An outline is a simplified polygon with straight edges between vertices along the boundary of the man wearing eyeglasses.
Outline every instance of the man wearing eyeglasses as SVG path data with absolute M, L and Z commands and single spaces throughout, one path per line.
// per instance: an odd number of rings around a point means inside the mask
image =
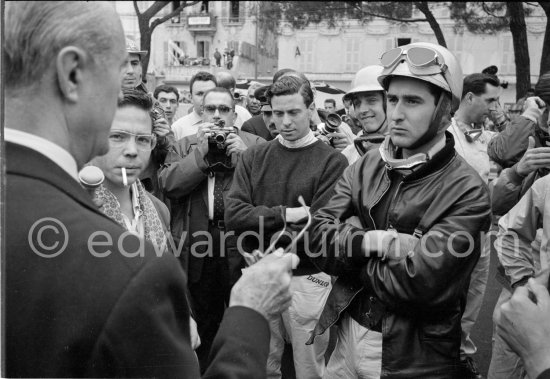
M 331 193 L 332 188 L 347 165 L 345 157 L 315 137 L 310 127 L 310 120 L 315 109 L 312 105 L 314 100 L 313 92 L 308 82 L 297 76 L 285 76 L 274 82 L 267 91 L 265 95 L 270 105 L 274 123 L 280 134 L 275 139 L 247 150 L 237 166 L 234 180 L 227 198 L 225 217 L 228 229 L 236 232 L 242 242 L 237 248 L 251 254 L 255 248 L 264 251 L 284 228 L 285 233 L 278 242 L 285 247 L 290 243 L 288 236 L 302 228 L 309 214 L 297 201 L 301 195 L 313 211 L 325 204 Z M 325 365 L 324 356 L 328 343 L 328 333 L 310 346 L 305 345 L 310 331 L 314 326 L 331 287 L 331 278 L 317 269 L 309 258 L 309 254 L 316 254 L 315 250 L 310 249 L 308 237 L 298 242 L 296 252 L 301 259 L 301 264 L 293 274 L 292 285 L 295 291 L 292 303 L 288 311 L 271 320 L 272 337 L 267 367 L 267 378 L 281 377 L 281 361 L 286 340 L 292 344 L 296 378 L 322 378 Z
M 202 122 L 198 127 L 196 135 L 185 137 L 177 142 L 174 150 L 167 155 L 164 166 L 159 175 L 164 192 L 170 200 L 172 218 L 171 225 L 174 238 L 181 246 L 180 260 L 189 277 L 189 287 L 196 316 L 201 344 L 197 352 L 202 370 L 206 368 L 210 349 L 227 305 L 231 288 L 240 275 L 243 262 L 241 255 L 236 251 L 236 238 L 225 233 L 225 228 L 223 211 L 227 192 L 231 184 L 235 165 L 244 151 L 250 146 L 263 142 L 261 138 L 239 130 L 233 126 L 236 117 L 233 95 L 226 88 L 216 87 L 204 93 L 202 107 Z M 211 143 L 210 138 L 215 134 L 220 137 L 225 135 L 224 152 L 219 154 L 217 143 Z M 218 123 L 224 122 L 223 129 Z
M 450 123 L 451 114 L 458 109 L 462 93 L 463 78 L 461 68 L 452 53 L 442 46 L 428 43 L 414 43 L 384 52 L 380 59 L 384 69 L 377 79 L 387 93 L 387 112 L 390 132 L 379 149 L 371 149 L 361 159 L 347 169 L 336 186 L 332 198 L 314 215 L 313 238 L 316 246 L 325 248 L 315 261 L 324 272 L 338 277 L 309 343 L 338 321 L 338 342 L 327 366 L 326 378 L 351 377 L 412 378 L 462 378 L 460 367 L 461 318 L 464 308 L 471 273 L 480 256 L 481 233 L 487 231 L 491 222 L 491 211 L 487 186 L 475 171 L 456 152 L 452 135 L 446 131 Z M 360 227 L 343 221 L 352 215 L 359 217 Z
M 12 2 L 2 4 L 5 14 L 2 45 L 6 112 L 4 133 L 6 158 L 5 215 L 2 257 L 3 322 L 6 326 L 3 338 L 2 377 L 91 378 L 125 377 L 196 378 L 200 376 L 197 361 L 190 342 L 189 309 L 185 274 L 174 255 L 157 250 L 147 237 L 157 240 L 159 223 L 147 221 L 148 205 L 142 210 L 144 240 L 129 232 L 100 211 L 80 184 L 78 171 L 94 157 L 109 153 L 111 146 L 120 150 L 114 162 L 105 166 L 112 191 L 126 194 L 123 207 L 131 228 L 140 231 L 131 197 L 120 188 L 122 167 L 126 167 L 128 183 L 135 181 L 139 167 L 152 146 L 151 123 L 147 113 L 130 106 L 117 107 L 126 58 L 124 33 L 119 16 L 109 2 Z M 296 256 L 274 253 L 245 272 L 234 287 L 211 356 L 207 377 L 234 377 L 254 379 L 264 377 L 270 337 L 267 319 L 288 307 L 290 271 L 299 262 Z M 137 201 L 148 203 L 146 194 Z

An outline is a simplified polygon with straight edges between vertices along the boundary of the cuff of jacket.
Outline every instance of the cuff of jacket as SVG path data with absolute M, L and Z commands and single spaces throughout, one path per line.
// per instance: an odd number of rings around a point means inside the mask
M 537 108 L 528 108 L 520 115 L 526 118 L 534 123 L 536 123 L 538 122 L 538 118 L 542 115 L 542 110 Z
M 517 168 L 518 163 L 515 163 L 508 171 L 508 179 L 509 177 L 511 183 L 517 186 L 517 185 L 521 185 L 526 176 L 524 176 L 518 173 Z

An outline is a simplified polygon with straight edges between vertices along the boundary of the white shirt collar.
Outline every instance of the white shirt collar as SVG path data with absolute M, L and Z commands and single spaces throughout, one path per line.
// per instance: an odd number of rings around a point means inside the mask
M 4 128 L 4 137 L 5 141 L 27 147 L 45 156 L 51 160 L 66 172 L 78 182 L 79 182 L 77 164 L 75 159 L 69 152 L 58 145 L 48 140 L 33 134 L 10 128 Z
M 307 146 L 316 142 L 317 140 L 312 130 L 311 132 L 311 129 L 307 135 L 297 140 L 293 141 L 288 141 L 283 138 L 280 134 L 276 137 L 281 144 L 286 147 L 291 148 L 298 148 L 302 147 Z

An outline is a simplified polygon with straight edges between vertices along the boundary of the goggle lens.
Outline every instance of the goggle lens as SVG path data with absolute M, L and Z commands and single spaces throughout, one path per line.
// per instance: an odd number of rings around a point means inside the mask
M 431 49 L 420 47 L 413 47 L 408 49 L 407 54 L 410 63 L 415 66 L 420 67 L 425 66 L 429 64 L 435 63 L 437 59 L 437 53 Z
M 381 59 L 380 57 L 381 64 L 382 66 L 387 67 L 392 66 L 401 55 L 403 50 L 400 48 L 394 48 L 382 54 Z

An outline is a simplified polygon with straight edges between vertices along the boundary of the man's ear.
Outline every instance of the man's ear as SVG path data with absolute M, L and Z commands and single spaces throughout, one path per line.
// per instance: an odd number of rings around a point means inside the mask
M 66 100 L 70 102 L 74 102 L 78 101 L 79 91 L 83 83 L 83 70 L 88 68 L 89 62 L 87 55 L 82 49 L 74 46 L 68 46 L 61 49 L 56 58 L 56 66 L 57 78 L 60 91 Z

